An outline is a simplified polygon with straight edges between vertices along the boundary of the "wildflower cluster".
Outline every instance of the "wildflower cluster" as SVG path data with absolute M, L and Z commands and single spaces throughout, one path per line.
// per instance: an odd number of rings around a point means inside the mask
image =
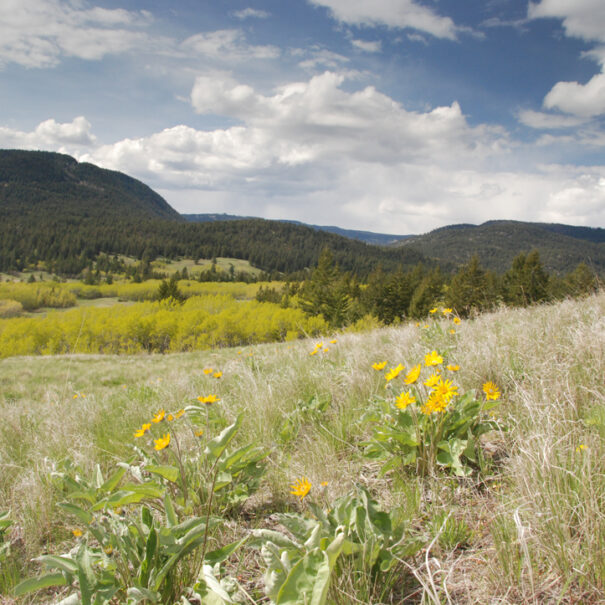
M 471 464 L 477 464 L 477 438 L 484 432 L 497 428 L 493 421 L 483 420 L 483 412 L 492 408 L 501 394 L 497 386 L 491 382 L 486 382 L 483 386 L 485 401 L 476 401 L 473 391 L 461 395 L 453 377 L 460 368 L 457 364 L 446 364 L 443 355 L 434 349 L 424 356 L 424 361 L 413 366 L 404 374 L 405 367 L 400 363 L 385 373 L 385 386 L 397 391 L 395 385 L 400 381 L 404 387 L 393 399 L 383 399 L 382 413 L 378 417 L 372 441 L 366 444 L 366 454 L 372 457 L 386 457 L 385 472 L 400 463 L 404 465 L 414 465 L 420 474 L 433 472 L 437 465 L 449 468 L 457 475 L 471 473 Z M 386 362 L 376 362 L 371 366 L 376 372 L 386 368 Z
M 162 408 L 152 417 L 150 422 L 142 424 L 141 428 L 137 429 L 134 433 L 134 438 L 140 438 L 147 434 L 153 435 L 152 430 L 153 425 L 159 425 L 164 422 L 168 423 L 178 419 L 185 414 L 185 409 L 180 409 L 173 413 L 167 413 L 165 409 Z M 154 440 L 154 449 L 158 451 L 167 448 L 171 441 L 170 432 L 166 432 L 160 437 Z
M 323 341 L 318 341 L 315 345 L 312 351 L 310 351 L 309 356 L 313 356 L 321 352 L 321 353 L 325 353 L 329 351 L 330 347 L 326 345 L 325 345 Z M 337 343 L 337 339 L 333 339 L 328 342 L 333 345 Z

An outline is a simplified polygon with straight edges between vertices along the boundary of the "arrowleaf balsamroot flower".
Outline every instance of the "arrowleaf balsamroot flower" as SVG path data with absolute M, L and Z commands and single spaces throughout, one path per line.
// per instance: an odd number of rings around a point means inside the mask
M 153 423 L 157 423 L 161 422 L 164 418 L 166 413 L 164 409 L 161 409 L 153 416 L 152 421 Z
M 458 365 L 450 364 L 446 366 L 446 369 L 454 372 L 459 370 L 460 368 L 460 366 Z
M 453 323 L 457 325 L 459 325 L 461 323 L 461 319 L 458 317 L 454 317 L 453 319 Z
M 434 350 L 430 353 L 425 356 L 425 366 L 429 367 L 442 364 L 443 362 L 443 357 Z
M 170 441 L 170 433 L 166 433 L 164 436 L 154 441 L 155 444 L 154 449 L 159 451 L 165 448 L 169 445 Z
M 382 370 L 386 367 L 387 361 L 385 360 L 386 361 L 378 362 L 372 364 L 372 368 L 377 371 L 381 371 Z
M 412 384 L 417 381 L 421 371 L 421 366 L 419 363 L 418 365 L 412 368 L 406 376 L 404 380 L 405 384 Z
M 448 401 L 442 396 L 435 392 L 433 392 L 428 398 L 425 403 L 425 405 L 421 407 L 421 411 L 426 415 L 429 415 L 435 412 L 438 413 L 445 411 L 448 405 Z
M 440 375 L 436 373 L 433 373 L 428 379 L 424 381 L 424 385 L 428 386 L 430 388 L 434 387 L 439 381 L 440 377 Z
M 451 313 L 452 315 L 453 309 L 451 308 L 444 308 L 442 311 L 443 314 L 447 316 L 449 316 Z
M 411 392 L 402 392 L 396 399 L 396 407 L 403 410 L 407 408 L 411 404 L 416 402 L 416 398 L 409 393 Z
M 134 437 L 137 438 L 142 437 L 151 427 L 151 423 L 147 423 L 143 424 L 141 429 L 139 429 L 134 433 Z
M 214 369 L 212 368 L 205 368 L 203 371 L 204 374 L 207 375 L 208 375 L 214 372 Z
M 312 486 L 306 477 L 302 477 L 292 484 L 290 493 L 299 497 L 302 501 L 309 492 Z
M 483 390 L 486 396 L 486 400 L 496 400 L 500 398 L 501 394 L 499 389 L 495 383 L 489 381 L 483 384 Z
M 396 378 L 404 369 L 404 367 L 401 363 L 395 368 L 391 368 L 390 370 L 385 376 L 387 383 L 392 380 Z
M 211 394 L 205 397 L 201 396 L 197 398 L 201 403 L 208 404 L 216 403 L 216 402 L 220 401 L 220 399 L 217 395 L 213 394 Z
M 218 379 L 222 377 L 223 374 L 222 371 L 218 371 L 213 374 L 213 377 Z
M 444 380 L 441 377 L 433 389 L 435 396 L 443 398 L 448 403 L 452 398 L 458 394 L 457 392 L 458 388 L 457 386 L 453 384 L 451 380 Z

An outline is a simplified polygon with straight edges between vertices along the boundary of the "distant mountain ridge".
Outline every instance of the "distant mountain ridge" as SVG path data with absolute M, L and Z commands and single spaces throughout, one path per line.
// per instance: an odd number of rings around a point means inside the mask
M 506 220 L 494 220 L 479 225 L 461 224 L 442 227 L 425 234 L 409 238 L 398 245 L 418 252 L 437 261 L 444 260 L 460 265 L 468 262 L 474 254 L 478 255 L 483 266 L 497 272 L 503 272 L 509 268 L 514 257 L 520 253 L 537 249 L 547 270 L 560 273 L 572 270 L 581 262 L 585 262 L 600 274 L 605 274 L 605 229 L 572 226 L 568 225 L 526 222 Z
M 300 221 L 284 219 L 275 219 L 279 222 L 285 222 L 310 227 L 317 230 L 329 232 L 345 237 L 374 245 L 383 246 L 393 245 L 408 238 L 414 236 L 408 235 L 393 235 L 360 230 L 355 230 L 347 229 L 335 226 L 323 226 L 305 223 Z M 203 214 L 181 214 L 185 219 L 192 222 L 209 222 L 252 219 L 257 217 L 242 216 L 222 213 L 205 213 Z
M 91 263 L 99 253 L 124 254 L 138 258 L 171 257 L 207 258 L 222 256 L 241 258 L 268 272 L 293 273 L 314 266 L 322 249 L 329 246 L 341 268 L 363 277 L 380 265 L 386 271 L 393 271 L 400 267 L 406 270 L 420 262 L 451 272 L 477 254 L 484 267 L 500 273 L 506 271 L 519 253 L 537 249 L 547 270 L 562 273 L 573 270 L 580 262 L 585 262 L 601 275 L 605 275 L 605 229 L 513 221 L 490 221 L 481 225 L 449 225 L 422 235 L 400 236 L 304 224 L 296 221 L 274 221 L 219 213 L 196 215 L 181 215 L 147 185 L 122 173 L 103 169 L 59 153 L 0 149 L 0 271 L 30 266 L 42 261 L 62 274 L 76 274 Z

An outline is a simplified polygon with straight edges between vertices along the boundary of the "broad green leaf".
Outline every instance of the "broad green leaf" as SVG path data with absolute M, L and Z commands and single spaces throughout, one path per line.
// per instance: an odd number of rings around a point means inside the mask
M 57 572 L 44 575 L 40 577 L 26 580 L 17 585 L 14 590 L 14 593 L 17 597 L 33 591 L 55 586 L 65 586 L 71 583 L 69 579 L 62 573 Z
M 94 573 L 92 567 L 88 550 L 85 544 L 81 544 L 80 548 L 76 554 L 75 559 L 78 566 L 77 574 L 81 593 L 82 605 L 92 605 L 92 598 L 93 592 L 96 582 L 96 578 Z
M 281 548 L 287 548 L 296 550 L 300 550 L 304 547 L 299 543 L 292 540 L 280 532 L 274 530 L 262 529 L 255 529 L 251 531 L 254 538 L 262 542 L 270 542 Z
M 84 524 L 89 525 L 94 519 L 93 515 L 89 512 L 74 504 L 65 502 L 60 502 L 58 506 L 80 519 Z
M 224 561 L 234 552 L 248 540 L 248 537 L 244 537 L 244 538 L 240 540 L 227 545 L 219 549 L 206 553 L 204 561 L 213 566 Z
M 54 569 L 58 569 L 68 573 L 69 574 L 76 574 L 78 566 L 76 562 L 71 558 L 65 556 L 55 555 L 43 555 L 34 559 L 44 564 L 47 568 Z
M 128 603 L 139 603 L 142 601 L 148 601 L 152 603 L 161 603 L 161 596 L 159 592 L 153 591 L 146 588 L 140 587 L 130 587 L 127 592 L 129 599 Z M 129 600 L 133 598 L 133 601 Z
M 175 526 L 178 522 L 172 501 L 172 499 L 167 491 L 164 497 L 164 507 L 168 526 L 171 527 Z
M 113 491 L 120 481 L 126 472 L 126 468 L 118 468 L 118 470 L 110 477 L 104 483 L 101 488 L 105 492 L 109 492 Z
M 179 471 L 177 467 L 170 465 L 150 465 L 145 467 L 145 470 L 151 473 L 156 474 L 174 483 L 176 483 L 179 476 Z
M 214 459 L 220 458 L 229 443 L 238 431 L 241 421 L 241 413 L 234 423 L 226 428 L 215 438 L 208 442 L 205 451 L 206 455 L 210 456 Z

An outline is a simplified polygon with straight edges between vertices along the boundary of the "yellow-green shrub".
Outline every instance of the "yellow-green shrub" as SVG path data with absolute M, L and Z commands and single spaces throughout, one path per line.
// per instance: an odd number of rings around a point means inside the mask
M 21 314 L 23 310 L 22 304 L 15 300 L 7 299 L 5 300 L 0 300 L 0 318 L 6 318 L 15 317 Z
M 165 301 L 139 303 L 127 306 L 117 305 L 109 308 L 91 307 L 50 313 L 44 318 L 17 318 L 0 320 L 0 357 L 29 354 L 96 353 L 131 353 L 140 351 L 157 352 L 195 350 L 289 339 L 317 334 L 328 329 L 322 317 L 308 317 L 299 309 L 284 309 L 274 303 L 260 303 L 256 301 L 238 301 L 228 296 L 207 296 L 189 298 L 183 305 L 175 305 Z

